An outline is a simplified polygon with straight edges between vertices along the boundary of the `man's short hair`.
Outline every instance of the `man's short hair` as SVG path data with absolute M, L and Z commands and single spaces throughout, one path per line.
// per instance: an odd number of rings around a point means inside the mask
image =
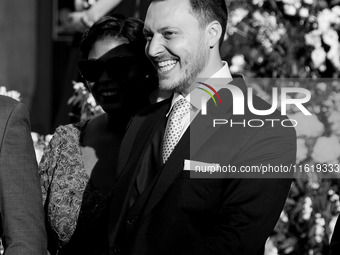
M 221 24 L 222 28 L 222 32 L 220 40 L 220 44 L 222 44 L 226 30 L 228 18 L 228 11 L 225 0 L 188 0 L 191 6 L 192 11 L 193 13 L 197 18 L 202 26 L 205 26 L 211 22 L 215 20 L 216 20 Z M 151 2 L 156 2 L 165 1 L 167 0 L 151 0 Z

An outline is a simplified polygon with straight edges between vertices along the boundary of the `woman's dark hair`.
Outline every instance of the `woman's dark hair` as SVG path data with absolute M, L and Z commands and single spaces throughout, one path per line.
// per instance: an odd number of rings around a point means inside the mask
M 131 93 L 136 96 L 138 100 L 143 98 L 147 99 L 148 95 L 158 87 L 158 80 L 156 71 L 151 62 L 145 55 L 145 50 L 146 40 L 143 31 L 144 23 L 138 19 L 130 17 L 126 17 L 123 15 L 113 15 L 111 16 L 106 16 L 94 23 L 92 27 L 85 32 L 80 43 L 80 48 L 81 54 L 84 59 L 87 59 L 90 52 L 94 44 L 98 41 L 104 39 L 111 38 L 115 40 L 129 41 L 129 44 L 133 44 L 132 48 L 136 58 L 135 64 L 142 75 L 136 83 L 133 88 L 134 93 Z
M 128 40 L 129 42 L 139 46 L 139 51 L 140 49 L 144 52 L 145 43 L 146 43 L 143 32 L 143 27 L 144 25 L 142 21 L 136 18 L 126 17 L 122 15 L 116 15 L 112 16 L 106 16 L 97 21 L 92 27 L 87 30 L 84 34 L 80 43 L 80 50 L 83 58 L 87 60 L 88 55 L 96 41 L 107 38 L 114 38 L 118 40 Z

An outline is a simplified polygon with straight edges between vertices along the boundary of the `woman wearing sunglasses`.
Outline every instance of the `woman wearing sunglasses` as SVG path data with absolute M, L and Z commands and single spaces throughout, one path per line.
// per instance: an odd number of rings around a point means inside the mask
M 130 117 L 138 110 L 149 104 L 148 95 L 155 87 L 155 71 L 144 55 L 145 40 L 143 33 L 143 23 L 136 19 L 118 16 L 103 18 L 97 22 L 85 33 L 81 42 L 81 51 L 84 59 L 79 64 L 80 73 L 87 82 L 88 88 L 92 93 L 98 104 L 102 106 L 105 113 L 86 122 L 62 126 L 57 129 L 40 163 L 40 172 L 49 243 L 49 253 L 58 255 L 75 254 L 89 255 L 100 254 L 108 247 L 107 231 L 111 192 L 117 172 L 116 166 L 120 144 Z

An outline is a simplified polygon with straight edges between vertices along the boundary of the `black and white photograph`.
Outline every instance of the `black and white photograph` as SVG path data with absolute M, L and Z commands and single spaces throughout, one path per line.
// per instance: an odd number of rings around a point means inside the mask
M 0 0 L 0 254 L 7 255 L 340 255 L 340 107 L 340 0 L 29 0 Z

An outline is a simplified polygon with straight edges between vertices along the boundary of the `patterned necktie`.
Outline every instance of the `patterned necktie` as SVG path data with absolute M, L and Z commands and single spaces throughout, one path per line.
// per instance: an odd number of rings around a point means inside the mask
M 169 118 L 168 128 L 164 138 L 163 147 L 163 151 L 162 155 L 163 159 L 163 163 L 165 163 L 169 157 L 179 140 L 181 136 L 182 127 L 181 122 L 184 116 L 189 113 L 191 108 L 191 104 L 186 100 L 183 98 L 175 102 L 175 103 L 171 112 Z

